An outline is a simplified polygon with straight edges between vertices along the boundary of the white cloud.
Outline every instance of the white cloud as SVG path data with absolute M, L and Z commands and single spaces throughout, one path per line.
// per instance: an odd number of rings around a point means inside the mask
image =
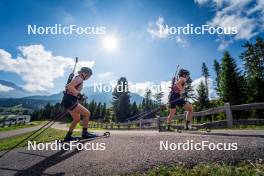
M 109 85 L 115 84 L 115 83 L 117 79 L 117 78 L 114 74 L 114 72 L 103 72 L 105 73 L 100 73 L 96 76 L 96 80 L 97 84 L 101 83 L 102 84 L 111 84 Z
M 96 5 L 95 6 L 96 1 L 94 0 L 87 0 L 85 1 L 86 3 L 85 4 L 88 9 L 94 14 L 96 14 L 97 10 Z
M 220 41 L 220 43 L 218 47 L 218 50 L 222 51 L 226 49 L 233 41 L 232 39 L 227 40 L 223 38 L 224 39 L 218 40 L 216 41 Z
M 112 76 L 115 74 L 112 72 L 105 72 L 103 73 L 98 74 L 98 77 L 101 78 Z
M 51 51 L 46 51 L 42 45 L 32 45 L 28 46 L 21 46 L 17 48 L 21 52 L 16 58 L 12 58 L 11 54 L 4 50 L 0 48 L 0 70 L 8 72 L 12 72 L 17 74 L 27 83 L 23 87 L 27 90 L 33 92 L 40 91 L 44 91 L 50 89 L 54 87 L 54 81 L 58 78 L 64 76 L 65 70 L 73 67 L 74 63 L 74 59 L 61 56 L 54 56 Z M 82 66 L 93 67 L 95 63 L 94 61 L 80 61 L 77 65 Z
M 169 102 L 168 101 L 168 97 L 170 90 L 171 82 L 169 81 L 163 81 L 159 84 L 155 84 L 155 83 L 150 81 L 146 81 L 146 82 L 137 83 L 129 82 L 130 91 L 134 93 L 140 94 L 139 95 L 144 97 L 146 91 L 151 90 L 153 95 L 161 91 L 164 93 L 164 97 L 162 98 L 162 102 L 165 103 Z
M 155 23 L 152 21 L 148 23 L 147 31 L 150 35 L 151 33 L 152 38 L 167 38 L 169 34 L 168 30 L 159 30 L 163 27 L 164 23 L 164 18 L 160 16 Z
M 0 84 L 0 92 L 8 92 L 12 90 L 14 89 L 11 87 L 10 87 Z
M 187 41 L 181 37 L 180 36 L 176 36 L 176 42 L 179 44 L 181 45 L 179 46 L 186 47 L 187 43 Z
M 203 5 L 209 2 L 211 0 L 194 0 L 194 2 L 200 5 Z
M 62 20 L 64 24 L 74 24 L 76 20 L 70 13 L 65 13 L 64 18 L 63 20 Z
M 224 28 L 233 27 L 237 27 L 238 33 L 234 35 L 234 40 L 248 40 L 255 36 L 263 31 L 264 27 L 264 0 L 257 0 L 253 1 L 247 0 L 194 0 L 196 4 L 203 5 L 209 5 L 215 10 L 215 14 L 213 18 L 207 22 L 209 25 L 217 27 L 226 27 Z M 221 39 L 219 49 L 222 50 L 226 48 L 229 44 L 234 41 L 229 42 L 225 39 Z
M 217 13 L 215 17 L 209 22 L 209 25 L 214 26 L 227 27 L 225 28 L 237 27 L 238 32 L 235 36 L 235 39 L 244 39 L 248 40 L 257 34 L 256 29 L 256 21 L 255 19 L 251 19 L 247 17 L 245 17 L 234 15 L 230 15 L 219 13 Z
M 263 8 L 264 10 L 264 1 L 262 0 L 257 0 L 257 2 L 254 7 L 250 9 L 247 13 L 249 15 L 250 15 L 256 12 L 261 12 L 263 14 L 264 13 Z
M 168 38 L 169 34 L 169 29 L 165 27 L 164 21 L 166 20 L 161 16 L 159 16 L 155 23 L 152 21 L 148 23 L 147 31 L 151 36 L 152 38 L 157 39 L 164 39 Z M 185 47 L 187 46 L 187 40 L 184 39 L 180 36 L 178 34 L 175 38 L 176 41 L 180 46 Z
M 217 96 L 216 92 L 214 88 L 213 81 L 211 78 L 208 78 L 209 95 L 209 99 L 213 99 L 217 98 Z M 201 78 L 198 78 L 194 80 L 193 80 L 192 84 L 194 91 L 195 95 L 197 95 L 197 92 L 196 91 L 198 87 L 201 82 L 205 82 L 205 78 L 203 77 L 199 77 Z

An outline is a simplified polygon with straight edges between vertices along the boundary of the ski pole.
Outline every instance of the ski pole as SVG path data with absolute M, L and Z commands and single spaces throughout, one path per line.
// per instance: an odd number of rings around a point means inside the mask
M 68 113 L 67 110 L 65 110 L 59 113 L 52 119 L 44 125 L 37 130 L 32 133 L 34 134 L 31 134 L 27 137 L 15 145 L 10 149 L 4 152 L 0 157 L 1 158 L 8 153 L 17 147 L 21 144 L 23 143 L 34 135 L 36 134 L 44 128 L 48 126 L 49 124 L 58 119 L 61 117 L 62 117 Z
M 181 99 L 183 98 L 181 97 L 179 98 L 175 99 L 177 100 L 169 101 L 168 103 L 161 105 L 158 107 L 148 111 L 143 112 L 139 114 L 133 116 L 127 119 L 131 119 L 137 117 L 138 116 L 140 117 L 134 120 L 142 119 L 146 116 L 156 111 L 158 111 L 158 110 L 163 108 L 169 104 L 180 100 Z
M 57 120 L 59 120 L 63 118 L 63 117 L 69 112 L 65 111 L 56 119 L 56 121 L 55 120 L 44 129 L 38 134 L 31 139 L 32 140 L 36 139 L 38 136 L 39 136 L 45 131 L 49 128 L 55 123 L 56 123 Z

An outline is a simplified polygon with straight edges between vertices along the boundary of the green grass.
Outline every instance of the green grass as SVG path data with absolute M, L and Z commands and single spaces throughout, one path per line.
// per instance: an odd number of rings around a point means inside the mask
M 59 130 L 50 128 L 49 129 L 39 136 L 35 141 L 38 143 L 42 142 L 46 142 L 50 141 L 59 140 L 63 139 L 66 133 L 67 132 L 63 130 Z M 27 137 L 34 132 L 29 132 L 31 133 L 26 133 L 24 134 L 11 137 L 0 139 L 0 151 L 2 150 L 6 150 L 11 148 L 21 141 Z M 17 147 L 22 147 L 27 145 L 27 142 L 26 142 Z M 77 132 L 73 134 L 75 135 L 79 135 L 80 137 L 80 132 Z
M 154 168 L 144 173 L 135 173 L 131 175 L 135 176 L 143 175 L 148 176 L 264 176 L 264 163 L 260 163 L 258 162 L 254 164 L 253 165 L 248 162 L 247 163 L 243 162 L 242 163 L 237 165 L 217 164 L 201 164 L 197 165 L 192 168 L 188 168 L 183 166 L 163 166 Z
M 264 130 L 264 125 L 257 125 L 259 126 L 255 125 L 238 125 L 240 126 L 235 126 L 231 129 L 234 129 L 237 130 L 235 129 L 240 130 Z
M 29 123 L 24 125 L 12 125 L 8 127 L 0 127 L 0 132 L 7 131 L 9 131 L 19 129 L 32 127 L 37 126 L 43 124 L 44 124 L 48 121 L 33 121 Z

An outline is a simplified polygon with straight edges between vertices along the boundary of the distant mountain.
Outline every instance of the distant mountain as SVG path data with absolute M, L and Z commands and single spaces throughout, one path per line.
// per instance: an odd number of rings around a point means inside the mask
M 19 98 L 0 98 L 0 107 L 9 108 L 7 107 L 21 106 L 23 108 L 25 108 L 33 110 L 40 109 L 42 108 L 49 103 L 53 104 L 57 103 L 57 101 L 53 101 L 39 100 Z
M 32 93 L 27 91 L 22 88 L 11 82 L 0 80 L 0 84 L 4 85 L 5 86 L 10 87 L 14 90 L 11 90 L 7 92 L 0 92 L 0 106 L 5 107 L 9 107 L 19 105 L 21 105 L 26 108 L 35 109 L 39 109 L 46 105 L 48 103 L 54 104 L 61 101 L 63 94 L 62 92 L 56 94 L 48 95 L 43 95 L 43 93 L 40 95 L 35 95 Z M 97 102 L 107 103 L 107 107 L 111 105 L 112 97 L 112 92 L 95 92 L 93 87 L 92 86 L 88 87 L 84 87 L 83 92 L 87 97 L 88 95 L 88 102 L 92 101 L 93 100 Z M 132 104 L 134 101 L 138 104 L 142 102 L 143 98 L 139 95 L 134 93 L 130 93 L 131 97 L 130 101 L 131 101 Z
M 63 95 L 62 91 L 61 93 L 54 94 L 45 96 L 46 95 L 38 95 L 23 97 L 23 99 L 39 100 L 52 101 L 60 101 L 62 99 Z
M 0 80 L 0 84 L 8 87 L 12 88 L 12 90 L 5 92 L 1 92 L 0 90 L 0 98 L 21 98 L 26 96 L 30 96 L 34 94 L 32 93 L 27 91 L 22 88 L 11 82 L 6 81 L 2 80 Z
M 89 87 L 84 87 L 83 92 L 87 97 L 88 95 L 88 102 L 93 100 L 97 102 L 103 102 L 107 104 L 107 106 L 109 106 L 111 105 L 112 97 L 112 92 L 94 92 L 93 87 L 91 86 Z M 63 95 L 62 91 L 61 93 L 54 94 L 47 96 L 32 96 L 24 97 L 24 99 L 40 100 L 51 101 L 61 101 Z M 138 104 L 142 102 L 143 99 L 144 98 L 139 95 L 134 93 L 130 93 L 131 97 L 131 103 L 135 101 Z

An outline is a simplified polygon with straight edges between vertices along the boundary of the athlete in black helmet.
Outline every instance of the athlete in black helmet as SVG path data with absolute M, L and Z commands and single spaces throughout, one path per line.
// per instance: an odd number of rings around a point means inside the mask
M 185 100 L 184 93 L 185 95 L 185 85 L 187 80 L 189 79 L 190 73 L 188 70 L 182 69 L 179 72 L 178 77 L 179 77 L 175 84 L 172 85 L 172 89 L 169 97 L 170 107 L 170 111 L 169 115 L 167 119 L 168 126 L 168 130 L 172 130 L 170 129 L 170 125 L 174 116 L 176 113 L 176 106 L 178 106 L 184 108 L 187 112 L 187 117 L 185 127 L 185 129 L 192 129 L 191 125 L 192 119 L 193 108 L 191 104 Z
M 188 76 L 189 77 L 190 76 L 190 72 L 189 71 L 185 69 L 181 69 L 178 74 L 179 77 L 183 77 Z
M 86 67 L 82 67 L 78 73 L 78 75 L 73 78 L 70 83 L 66 85 L 65 95 L 64 96 L 62 104 L 69 112 L 73 119 L 68 132 L 64 139 L 64 141 L 70 141 L 74 138 L 72 138 L 72 133 L 77 124 L 80 120 L 80 116 L 82 115 L 83 119 L 83 127 L 82 138 L 86 138 L 95 137 L 95 135 L 87 132 L 89 118 L 91 113 L 89 113 L 91 112 L 79 103 L 83 97 L 80 93 L 83 87 L 83 81 L 88 80 L 92 74 L 92 70 L 90 68 Z

